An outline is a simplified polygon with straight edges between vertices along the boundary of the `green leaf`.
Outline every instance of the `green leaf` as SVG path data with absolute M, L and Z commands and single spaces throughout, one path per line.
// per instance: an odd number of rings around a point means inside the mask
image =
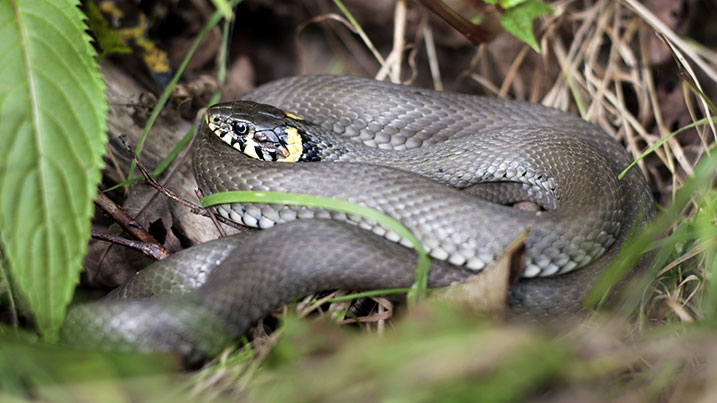
M 11 0 L 0 2 L 0 132 L 0 240 L 10 267 L 10 273 L 19 292 L 26 297 L 39 331 L 48 339 L 55 338 L 77 281 L 90 232 L 90 224 L 104 150 L 107 107 L 103 91 L 104 87 L 94 59 L 95 52 L 91 45 L 77 0 Z
M 500 23 L 505 29 L 516 37 L 529 45 L 537 52 L 540 52 L 532 29 L 532 23 L 534 19 L 544 14 L 548 14 L 554 11 L 549 5 L 545 4 L 538 0 L 527 0 L 516 6 L 506 9 L 505 13 L 501 16 Z M 515 1 L 506 1 L 506 3 L 518 3 Z

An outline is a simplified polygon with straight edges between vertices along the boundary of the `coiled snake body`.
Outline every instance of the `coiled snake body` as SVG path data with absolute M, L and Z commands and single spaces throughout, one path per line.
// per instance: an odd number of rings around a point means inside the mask
M 595 275 L 613 258 L 633 225 L 639 225 L 652 214 L 652 199 L 642 174 L 633 169 L 620 181 L 616 175 L 632 161 L 624 149 L 604 131 L 570 114 L 532 104 L 432 91 L 343 76 L 297 76 L 268 83 L 246 95 L 243 102 L 216 105 L 208 110 L 195 139 L 193 161 L 197 181 L 205 194 L 231 190 L 247 190 L 301 193 L 337 198 L 372 207 L 396 219 L 415 234 L 434 259 L 428 285 L 435 288 L 458 282 L 490 265 L 509 243 L 527 229 L 524 278 L 511 289 L 509 303 L 513 310 L 538 315 L 553 315 L 577 310 Z M 194 358 L 213 354 L 228 341 L 241 335 L 252 323 L 281 304 L 311 292 L 339 288 L 359 290 L 408 287 L 413 281 L 416 254 L 397 243 L 406 243 L 394 233 L 360 217 L 303 207 L 251 204 L 218 206 L 220 214 L 246 225 L 269 229 L 248 237 L 230 238 L 190 248 L 144 270 L 101 302 L 73 307 L 62 330 L 65 342 L 119 349 L 177 351 Z M 522 211 L 505 205 L 527 200 L 539 204 L 545 211 Z M 185 295 L 125 301 L 116 299 L 162 295 L 178 290 Z M 195 284 L 204 284 L 194 291 L 182 291 Z

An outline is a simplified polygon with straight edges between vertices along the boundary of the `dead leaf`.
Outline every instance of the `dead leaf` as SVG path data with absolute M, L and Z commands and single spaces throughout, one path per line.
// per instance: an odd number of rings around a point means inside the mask
M 479 273 L 470 277 L 461 284 L 440 291 L 435 294 L 438 298 L 456 302 L 470 311 L 492 315 L 501 316 L 506 312 L 508 292 L 512 284 L 518 279 L 524 268 L 522 262 L 525 249 L 525 240 L 528 234 L 527 229 L 512 242 L 492 265 Z

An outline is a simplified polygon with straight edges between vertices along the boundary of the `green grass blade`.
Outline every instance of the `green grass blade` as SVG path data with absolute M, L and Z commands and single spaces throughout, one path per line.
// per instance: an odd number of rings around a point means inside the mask
M 386 289 L 367 291 L 358 293 L 354 293 L 342 296 L 330 298 L 322 302 L 332 303 L 336 302 L 349 301 L 357 299 L 378 296 L 382 296 L 396 294 L 408 293 L 412 290 L 409 288 L 398 288 L 394 289 Z M 310 303 L 315 303 L 319 301 L 313 301 Z
M 409 293 L 409 301 L 425 295 L 427 284 L 427 276 L 430 265 L 430 260 L 420 241 L 398 221 L 374 209 L 342 200 L 310 195 L 290 193 L 272 192 L 231 191 L 211 194 L 202 198 L 201 203 L 205 207 L 221 204 L 238 203 L 258 203 L 307 206 L 343 212 L 360 216 L 375 221 L 384 227 L 393 231 L 403 238 L 409 240 L 419 256 L 416 273 L 416 279 Z
M 183 149 L 190 143 L 196 128 L 196 124 L 194 124 L 173 148 L 170 152 L 158 165 L 150 174 L 156 178 L 162 174 L 176 158 Z M 220 49 L 219 66 L 217 74 L 217 81 L 220 86 L 225 82 L 226 70 L 226 62 L 228 38 L 231 21 L 227 19 L 223 27 L 222 34 L 222 45 Z M 107 192 L 145 179 L 142 177 L 135 177 L 122 182 L 111 187 L 104 192 Z M 208 104 L 211 105 L 218 102 L 221 96 L 221 91 L 215 91 Z
M 179 80 L 200 43 L 207 33 L 222 20 L 223 14 L 221 10 L 216 10 L 209 18 L 197 37 L 174 75 L 163 91 L 159 98 L 155 107 L 150 115 L 136 147 L 135 153 L 138 158 L 141 154 L 142 148 L 147 135 L 169 98 L 173 89 Z M 134 177 L 135 163 L 132 162 L 128 177 Z M 243 0 L 235 0 L 231 2 L 232 7 L 238 5 Z
M 589 291 L 584 301 L 584 306 L 592 306 L 598 302 L 606 292 L 635 267 L 641 254 L 649 250 L 650 246 L 676 222 L 680 220 L 680 214 L 692 199 L 709 188 L 714 178 L 717 167 L 717 156 L 714 156 L 714 147 L 710 150 L 712 155 L 701 161 L 695 168 L 695 175 L 687 181 L 677 193 L 672 205 L 642 229 L 627 243 L 623 247 L 611 265 L 602 272 Z M 675 240 L 673 239 L 667 242 L 663 242 L 662 250 L 675 250 Z M 682 241 L 682 236 L 679 233 L 677 241 Z
M 194 124 L 185 134 L 180 141 L 176 143 L 172 150 L 168 153 L 151 173 L 152 177 L 156 178 L 162 174 L 176 158 L 179 154 L 190 142 L 196 129 L 196 124 Z M 135 177 L 117 184 L 103 191 L 108 192 L 127 185 L 144 180 L 144 177 Z
M 658 141 L 644 152 L 634 161 L 618 175 L 618 179 L 622 179 L 632 167 L 636 165 L 637 163 L 655 150 L 663 145 L 667 141 L 676 135 L 682 132 L 695 127 L 705 125 L 712 121 L 713 123 L 717 123 L 717 117 L 711 117 L 705 118 L 691 124 L 685 126 L 671 133 Z
M 333 0 L 334 3 L 341 11 L 366 45 L 376 59 L 381 65 L 385 65 L 385 60 L 376 49 L 375 47 L 361 26 L 341 0 Z

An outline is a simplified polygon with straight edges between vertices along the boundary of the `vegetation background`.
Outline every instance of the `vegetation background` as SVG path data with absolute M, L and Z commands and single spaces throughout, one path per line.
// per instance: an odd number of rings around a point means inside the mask
M 0 398 L 7 401 L 272 400 L 516 401 L 655 401 L 715 401 L 716 336 L 717 287 L 712 280 L 717 264 L 717 200 L 714 189 L 715 96 L 717 85 L 717 4 L 709 0 L 567 0 L 545 3 L 535 0 L 469 1 L 389 1 L 167 0 L 154 2 L 9 0 L 0 4 L 0 111 L 0 321 Z M 189 199 L 193 197 L 186 148 L 198 110 L 219 99 L 234 99 L 256 85 L 279 77 L 307 73 L 354 74 L 438 89 L 526 100 L 567 110 L 597 124 L 625 144 L 648 179 L 661 213 L 633 242 L 593 292 L 595 302 L 649 249 L 655 258 L 650 268 L 628 280 L 620 293 L 585 319 L 556 324 L 519 323 L 476 315 L 435 303 L 419 306 L 392 321 L 393 307 L 384 300 L 357 328 L 380 336 L 367 336 L 320 321 L 296 320 L 314 309 L 303 300 L 291 307 L 280 330 L 267 335 L 271 322 L 254 329 L 251 343 L 232 349 L 203 367 L 181 372 L 176 358 L 74 352 L 53 343 L 70 300 L 92 299 L 123 280 L 146 258 L 103 243 L 86 244 L 92 228 L 97 233 L 121 233 L 102 212 L 91 209 L 97 194 L 136 176 L 119 137 L 125 135 L 160 181 Z M 147 186 L 136 184 L 106 192 L 171 252 L 207 237 L 183 211 Z M 321 315 L 336 318 L 336 303 Z M 75 294 L 83 259 L 82 290 Z

